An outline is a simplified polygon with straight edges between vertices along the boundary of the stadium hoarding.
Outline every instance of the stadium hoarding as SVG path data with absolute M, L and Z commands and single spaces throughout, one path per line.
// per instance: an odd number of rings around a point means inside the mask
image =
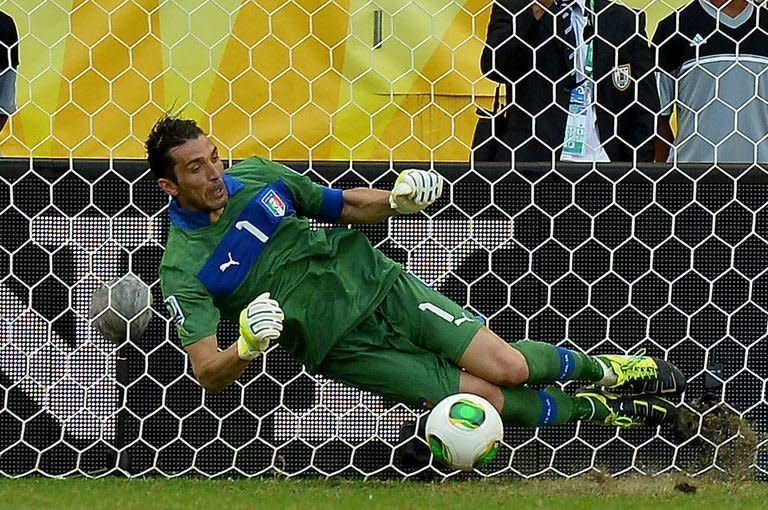
M 0 139 L 3 155 L 17 157 L 142 158 L 145 134 L 164 111 L 181 109 L 214 136 L 224 157 L 241 158 L 258 152 L 276 159 L 432 160 L 467 161 L 476 118 L 474 105 L 490 106 L 495 84 L 482 76 L 478 65 L 492 4 L 489 0 L 404 0 L 314 2 L 309 0 L 247 2 L 240 0 L 165 1 L 151 0 L 100 3 L 69 0 L 16 0 L 2 3 L 2 10 L 14 19 L 18 29 L 20 61 L 17 90 L 18 109 Z M 686 0 L 630 0 L 625 3 L 647 12 L 650 34 L 656 22 Z

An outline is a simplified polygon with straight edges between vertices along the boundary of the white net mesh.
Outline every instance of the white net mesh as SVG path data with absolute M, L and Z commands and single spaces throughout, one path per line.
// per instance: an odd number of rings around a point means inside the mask
M 713 470 L 737 476 L 764 476 L 766 408 L 763 396 L 768 370 L 765 360 L 767 261 L 765 206 L 768 184 L 762 171 L 659 172 L 621 169 L 505 172 L 488 167 L 483 174 L 459 166 L 438 167 L 454 184 L 431 218 L 403 219 L 364 228 L 373 244 L 486 321 L 506 339 L 532 338 L 592 352 L 630 352 L 640 348 L 673 361 L 691 378 L 684 405 L 690 416 L 674 428 L 622 431 L 585 424 L 536 429 L 508 428 L 502 453 L 482 474 L 575 476 L 596 468 L 613 474 L 681 470 L 697 474 Z M 266 473 L 383 476 L 418 476 L 442 473 L 442 468 L 405 462 L 410 435 L 401 436 L 401 426 L 422 413 L 307 373 L 276 346 L 254 364 L 234 386 L 222 394 L 205 396 L 195 380 L 162 311 L 156 272 L 165 233 L 164 200 L 138 162 L 106 173 L 98 169 L 18 171 L 3 180 L 3 193 L 14 200 L 2 213 L 1 259 L 6 275 L 2 282 L 3 341 L 0 350 L 0 384 L 5 396 L 0 414 L 4 432 L 0 445 L 0 469 L 5 475 L 85 473 L 251 475 Z M 153 287 L 156 317 L 140 340 L 114 345 L 88 326 L 88 297 L 98 284 L 131 272 Z M 393 175 L 385 166 L 369 165 L 353 173 L 334 165 L 316 164 L 311 172 L 342 188 Z M 220 338 L 235 338 L 233 326 L 224 324 Z
M 309 161 L 293 166 L 324 185 L 387 187 L 393 180 L 393 161 L 428 161 L 453 184 L 427 218 L 400 220 L 363 228 L 375 246 L 487 322 L 506 340 L 530 338 L 589 351 L 631 352 L 639 348 L 674 361 L 691 379 L 685 407 L 692 414 L 675 429 L 619 431 L 581 424 L 535 430 L 508 428 L 501 454 L 481 475 L 575 476 L 597 468 L 611 474 L 716 471 L 739 477 L 766 475 L 766 327 L 768 323 L 768 236 L 766 216 L 768 177 L 762 167 L 715 168 L 710 163 L 688 167 L 520 165 L 450 165 L 469 160 L 476 105 L 490 106 L 495 85 L 481 76 L 479 63 L 492 5 L 487 1 L 296 2 L 108 0 L 87 2 L 15 0 L 0 3 L 18 26 L 20 55 L 16 112 L 0 136 L 3 154 L 21 158 L 0 163 L 0 472 L 7 476 L 88 474 L 248 476 L 265 473 L 411 477 L 445 474 L 442 468 L 405 459 L 412 446 L 400 427 L 421 413 L 307 373 L 276 346 L 222 395 L 204 396 L 165 317 L 156 273 L 167 231 L 166 202 L 140 160 L 147 129 L 173 103 L 202 124 L 231 161 L 256 153 L 279 160 Z M 156 316 L 140 341 L 113 345 L 87 323 L 90 294 L 101 284 L 130 272 L 151 286 Z M 750 95 L 740 105 L 726 104 L 739 134 L 738 114 L 766 104 L 765 71 L 755 71 L 755 50 L 749 49 Z M 714 121 L 697 116 L 701 107 L 724 101 L 706 97 L 685 124 L 687 97 L 666 95 L 676 101 L 684 140 L 707 132 Z M 633 2 L 647 14 L 648 35 L 677 4 Z M 701 70 L 719 90 L 736 63 Z M 690 75 L 674 67 L 666 71 L 673 94 Z M 766 134 L 758 125 L 749 135 L 757 162 Z M 235 338 L 231 326 L 223 325 L 221 338 Z M 361 159 L 390 162 L 351 165 Z M 764 23 L 752 32 L 768 36 Z
M 683 16 L 673 14 L 686 0 L 627 0 L 629 12 L 599 0 L 595 7 L 587 0 L 585 22 L 595 37 L 570 41 L 568 27 L 553 24 L 548 14 L 535 36 L 525 35 L 530 19 L 529 1 L 515 0 L 449 2 L 423 0 L 254 2 L 241 0 L 178 1 L 142 0 L 65 1 L 5 0 L 0 6 L 16 23 L 18 36 L 4 35 L 2 43 L 20 54 L 15 102 L 18 107 L 0 141 L 5 156 L 66 157 L 142 157 L 144 136 L 155 120 L 172 106 L 197 120 L 214 136 L 224 155 L 238 160 L 255 153 L 282 160 L 404 160 L 468 161 L 478 106 L 490 108 L 495 84 L 482 76 L 509 83 L 508 100 L 526 113 L 513 119 L 517 132 L 504 140 L 520 160 L 550 160 L 545 151 L 559 150 L 567 142 L 558 128 L 570 106 L 560 87 L 573 70 L 551 65 L 563 52 L 583 61 L 586 46 L 593 45 L 599 139 L 613 161 L 649 160 L 652 156 L 654 114 L 672 115 L 671 129 L 677 133 L 671 161 L 768 161 L 766 50 L 768 32 L 765 9 L 749 2 L 738 16 L 727 6 L 715 7 L 706 0 L 691 1 Z M 0 97 L 1 108 L 15 110 L 13 95 Z M 547 131 L 558 109 L 557 137 Z M 508 15 L 495 25 L 491 11 Z M 487 37 L 493 53 L 481 58 Z M 546 146 L 544 154 L 531 150 L 540 142 Z M 661 97 L 660 110 L 656 103 L 656 79 Z

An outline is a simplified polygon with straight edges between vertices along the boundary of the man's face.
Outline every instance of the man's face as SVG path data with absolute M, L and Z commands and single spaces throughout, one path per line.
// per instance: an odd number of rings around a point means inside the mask
M 169 179 L 158 179 L 158 184 L 168 194 L 178 199 L 180 205 L 185 209 L 193 211 L 218 211 L 224 208 L 228 199 L 228 194 L 222 177 L 223 173 L 223 164 L 219 157 L 217 149 L 206 135 L 202 135 L 195 139 L 190 140 L 171 150 L 171 154 L 175 161 L 174 170 L 177 182 L 173 182 Z

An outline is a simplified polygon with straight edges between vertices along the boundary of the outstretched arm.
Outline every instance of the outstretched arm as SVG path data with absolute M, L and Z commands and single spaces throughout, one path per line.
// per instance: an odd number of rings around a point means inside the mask
M 366 188 L 361 188 L 363 187 L 344 190 L 343 195 L 344 204 L 341 216 L 338 222 L 346 224 L 363 224 L 376 223 L 398 214 L 396 210 L 391 208 L 389 204 L 389 192 L 385 190 Z
M 392 191 L 364 188 L 356 188 L 343 191 L 343 210 L 338 222 L 343 223 L 365 224 L 379 222 L 389 217 L 399 214 L 411 214 L 422 210 L 431 204 L 442 195 L 443 179 L 437 172 L 415 169 L 402 170 L 396 181 Z

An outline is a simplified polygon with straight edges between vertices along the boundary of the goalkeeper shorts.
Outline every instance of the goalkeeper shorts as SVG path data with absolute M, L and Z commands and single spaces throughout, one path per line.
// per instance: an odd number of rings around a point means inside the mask
M 415 407 L 437 402 L 446 396 L 459 392 L 460 369 L 456 364 L 482 325 L 478 319 L 445 296 L 425 285 L 414 276 L 403 271 L 382 303 L 365 319 L 330 350 L 316 371 L 333 380 Z

